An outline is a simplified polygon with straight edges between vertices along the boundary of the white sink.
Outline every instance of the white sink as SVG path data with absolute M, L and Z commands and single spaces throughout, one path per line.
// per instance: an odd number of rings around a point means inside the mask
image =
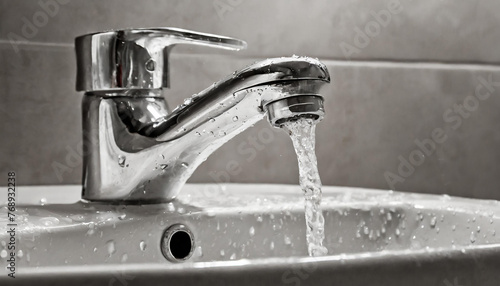
M 330 255 L 322 257 L 308 257 L 305 239 L 305 227 L 302 195 L 299 186 L 271 185 L 186 185 L 179 198 L 170 204 L 144 205 L 111 205 L 79 202 L 80 186 L 37 187 L 18 187 L 16 243 L 16 283 L 4 273 L 0 278 L 1 286 L 8 282 L 14 285 L 147 285 L 280 285 L 429 285 L 458 286 L 499 285 L 500 274 L 500 203 L 496 201 L 476 200 L 433 195 L 408 194 L 368 189 L 325 187 L 322 207 L 325 217 L 325 243 Z M 168 228 L 183 225 L 188 236 L 179 236 L 166 255 L 185 252 L 187 259 L 168 260 L 162 252 L 162 240 Z M 8 242 L 6 207 L 0 209 L 0 241 Z M 7 266 L 8 256 L 0 259 L 2 270 Z M 7 198 L 5 187 L 0 192 L 0 198 Z M 3 257 L 7 252 L 6 243 L 2 243 Z

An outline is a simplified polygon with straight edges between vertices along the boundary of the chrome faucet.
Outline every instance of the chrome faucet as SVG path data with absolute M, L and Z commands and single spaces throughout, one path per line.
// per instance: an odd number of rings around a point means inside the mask
M 267 115 L 270 124 L 278 128 L 283 122 L 303 116 L 321 120 L 324 114 L 323 99 L 319 94 L 320 87 L 331 80 L 326 66 L 317 60 L 306 57 L 288 57 L 269 59 L 249 65 L 186 100 L 170 113 L 160 89 L 169 86 L 168 56 L 175 44 L 193 44 L 232 50 L 246 49 L 245 41 L 226 37 L 172 28 L 153 28 L 112 31 L 79 36 L 75 41 L 77 61 L 77 91 L 86 91 L 82 101 L 84 148 L 84 161 L 82 198 L 91 201 L 110 201 L 116 203 L 154 203 L 172 200 L 195 170 L 212 153 L 226 142 Z

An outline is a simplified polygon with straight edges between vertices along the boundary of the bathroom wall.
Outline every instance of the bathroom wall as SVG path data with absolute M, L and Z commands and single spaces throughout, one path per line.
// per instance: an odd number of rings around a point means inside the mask
M 86 33 L 117 28 L 170 26 L 236 37 L 248 41 L 248 49 L 240 52 L 217 51 L 199 47 L 179 46 L 173 50 L 171 66 L 171 88 L 163 92 L 172 107 L 230 73 L 255 61 L 270 57 L 297 55 L 317 57 L 327 65 L 333 82 L 324 89 L 326 116 L 317 129 L 317 152 L 320 171 L 324 185 L 352 186 L 483 198 L 500 199 L 500 111 L 500 55 L 498 48 L 500 41 L 500 2 L 493 0 L 464 1 L 406 0 L 343 1 L 255 0 L 162 1 L 158 0 L 132 1 L 22 0 L 0 0 L 0 113 L 0 175 L 14 169 L 19 185 L 79 184 L 81 179 L 81 132 L 80 103 L 82 94 L 75 91 L 75 61 L 73 38 Z M 221 148 L 195 172 L 189 182 L 239 182 L 295 184 L 299 181 L 295 155 L 288 137 L 265 122 L 261 122 Z M 227 167 L 236 164 L 237 169 Z

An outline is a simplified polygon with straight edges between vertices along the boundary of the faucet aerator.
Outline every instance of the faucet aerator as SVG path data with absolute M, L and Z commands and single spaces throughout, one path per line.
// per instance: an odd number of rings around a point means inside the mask
M 295 121 L 301 118 L 311 118 L 318 121 L 322 120 L 324 116 L 324 111 L 323 98 L 318 95 L 297 95 L 292 97 L 289 97 L 268 103 L 265 107 L 267 109 L 268 119 L 271 125 L 275 127 L 281 127 L 286 122 Z

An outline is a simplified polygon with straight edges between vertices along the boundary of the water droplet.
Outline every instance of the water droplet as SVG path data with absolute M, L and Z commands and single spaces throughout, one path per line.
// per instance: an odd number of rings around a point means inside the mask
M 258 216 L 257 218 L 257 222 L 262 222 L 263 220 L 262 216 Z
M 40 201 L 40 205 L 42 205 L 42 206 L 46 204 L 47 202 L 46 198 L 41 198 Z
M 455 231 L 456 229 L 456 225 L 452 225 L 452 231 Z
M 186 105 L 186 106 L 191 104 L 192 102 L 192 98 L 186 98 L 185 100 L 184 98 L 183 104 Z
M 401 234 L 400 230 L 398 229 L 400 228 L 396 228 L 395 232 L 396 236 L 400 236 Z
M 155 61 L 153 59 L 149 59 L 145 64 L 146 71 L 147 70 L 151 72 L 155 70 Z
M 476 239 L 476 237 L 475 232 L 471 232 L 470 238 L 470 242 L 473 243 L 475 243 Z
M 238 119 L 238 116 L 234 116 L 232 119 L 234 123 L 235 122 L 238 121 L 239 117 Z
M 159 165 L 162 170 L 164 170 L 169 166 L 166 164 L 161 164 Z
M 202 257 L 203 255 L 202 247 L 201 246 L 197 246 L 194 251 L 193 254 L 196 257 Z
M 147 246 L 147 245 L 144 241 L 140 241 L 139 246 L 141 251 L 145 251 Z
M 124 167 L 125 166 L 126 158 L 125 156 L 121 155 L 119 155 L 118 158 L 118 163 L 120 167 Z
M 214 118 L 210 118 L 209 122 L 210 121 L 212 123 L 214 123 L 216 120 Z
M 366 226 L 364 226 L 363 229 L 363 233 L 366 235 L 370 234 L 369 233 L 369 228 Z
M 97 247 L 94 247 L 93 250 L 93 252 L 97 252 Z
M 220 131 L 219 133 L 219 137 L 220 135 L 221 137 L 226 135 L 226 132 L 224 131 Z
M 188 163 L 184 162 L 182 162 L 181 165 L 182 167 L 186 168 L 190 165 Z
M 274 250 L 275 246 L 273 241 L 271 241 L 270 246 L 270 250 Z
M 287 236 L 285 234 L 284 239 L 284 243 L 287 245 L 291 245 L 291 239 Z
M 251 237 L 252 235 L 252 238 L 255 234 L 255 228 L 253 226 L 249 229 L 249 233 Z
M 41 218 L 40 221 L 43 225 L 48 226 L 53 226 L 58 225 L 60 221 L 55 217 L 43 217 L 45 218 Z
M 8 254 L 6 250 L 4 248 L 1 252 L 0 250 L 0 257 L 2 258 L 6 258 Z
M 375 238 L 375 236 L 373 230 L 370 230 L 369 234 L 369 238 L 370 240 L 374 240 Z
M 435 227 L 437 222 L 437 218 L 434 216 L 433 216 L 430 221 L 430 225 L 432 229 L 433 228 Z
M 422 221 L 424 218 L 423 214 L 419 212 L 417 216 L 417 220 L 418 220 Z
M 126 218 L 126 214 L 120 214 L 122 215 L 118 216 L 119 221 L 120 220 L 124 220 Z
M 106 242 L 107 249 L 108 253 L 110 256 L 116 252 L 115 245 L 115 244 L 114 240 L 110 240 Z
M 387 221 L 391 221 L 392 219 L 392 214 L 389 212 L 387 212 L 386 219 L 387 217 Z
M 175 207 L 173 203 L 171 202 L 170 201 L 167 205 L 167 209 L 169 212 L 173 212 L 175 211 Z
M 123 254 L 121 258 L 121 262 L 123 263 L 127 261 L 128 259 L 128 255 L 127 254 Z
M 236 258 L 236 254 L 234 253 L 230 256 L 230 260 L 235 260 Z
M 226 255 L 225 254 L 224 250 L 220 250 L 220 255 L 222 256 Z

